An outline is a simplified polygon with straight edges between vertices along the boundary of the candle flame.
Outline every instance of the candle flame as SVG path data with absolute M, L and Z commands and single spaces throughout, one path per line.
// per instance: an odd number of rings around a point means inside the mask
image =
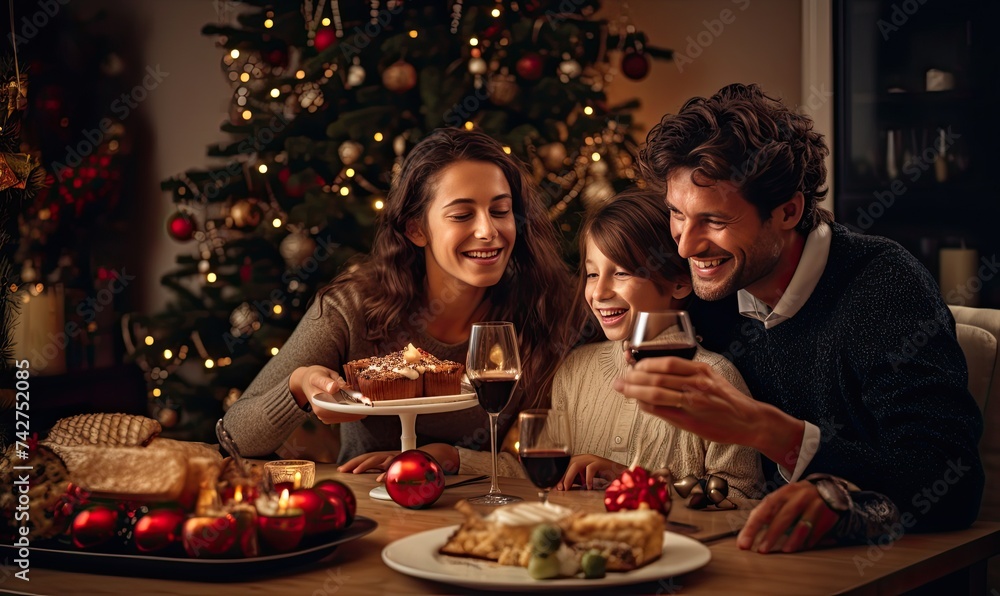
M 278 502 L 278 515 L 284 515 L 286 511 L 288 505 L 289 497 L 289 490 L 287 489 L 283 489 Z
M 242 487 L 238 485 L 235 489 L 233 498 L 236 503 L 241 503 L 243 499 Z
M 301 486 L 301 481 L 302 475 L 300 471 L 295 471 L 293 485 L 294 489 L 299 489 Z

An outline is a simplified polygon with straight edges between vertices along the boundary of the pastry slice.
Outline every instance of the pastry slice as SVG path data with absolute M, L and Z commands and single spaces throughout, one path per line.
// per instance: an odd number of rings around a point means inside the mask
M 553 523 L 562 529 L 563 542 L 580 556 L 590 549 L 598 549 L 607 560 L 606 568 L 610 571 L 628 571 L 645 565 L 661 556 L 663 545 L 664 521 L 660 514 L 649 509 L 608 513 L 575 513 L 563 507 L 533 503 L 522 503 L 500 507 L 484 518 L 464 501 L 455 506 L 466 515 L 466 520 L 440 549 L 442 554 L 491 560 L 503 565 L 527 566 L 532 554 L 531 535 L 536 526 L 542 523 Z

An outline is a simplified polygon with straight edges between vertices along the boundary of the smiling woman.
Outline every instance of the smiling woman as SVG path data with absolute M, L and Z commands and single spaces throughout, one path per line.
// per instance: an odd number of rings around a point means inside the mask
M 372 253 L 345 269 L 318 297 L 287 342 L 226 414 L 225 424 L 244 455 L 267 455 L 283 444 L 296 449 L 289 435 L 309 417 L 310 401 L 316 394 L 333 392 L 344 386 L 340 368 L 348 361 L 393 352 L 411 343 L 446 360 L 465 361 L 471 323 L 487 320 L 513 321 L 519 332 L 521 359 L 525 364 L 522 386 L 499 421 L 501 437 L 523 407 L 546 402 L 554 368 L 574 341 L 582 316 L 571 314 L 570 276 L 558 250 L 555 232 L 521 163 L 504 152 L 502 144 L 478 131 L 440 129 L 421 141 L 408 155 L 387 196 L 385 208 L 380 212 Z M 341 422 L 340 463 L 362 453 L 399 448 L 400 422 L 392 417 L 362 418 L 324 411 L 316 413 L 324 423 Z M 420 443 L 435 441 L 489 451 L 489 432 L 484 412 L 477 408 L 452 413 L 420 416 L 415 430 Z

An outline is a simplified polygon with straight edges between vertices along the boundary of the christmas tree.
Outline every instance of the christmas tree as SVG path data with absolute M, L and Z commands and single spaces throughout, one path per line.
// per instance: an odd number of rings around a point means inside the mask
M 180 434 L 201 432 L 233 401 L 290 334 L 315 291 L 330 280 L 350 258 L 369 249 L 376 215 L 403 157 L 423 136 L 438 127 L 477 127 L 498 139 L 529 166 L 548 203 L 550 216 L 564 233 L 567 260 L 575 260 L 576 231 L 586 206 L 605 200 L 634 181 L 636 142 L 629 134 L 631 104 L 608 106 L 604 90 L 619 74 L 639 80 L 649 73 L 652 58 L 670 58 L 670 51 L 648 46 L 644 35 L 628 22 L 597 19 L 595 0 L 340 0 L 252 1 L 234 17 L 237 23 L 205 26 L 203 33 L 219 37 L 224 75 L 233 83 L 230 116 L 221 128 L 233 138 L 207 152 L 219 160 L 216 166 L 188 171 L 162 183 L 177 205 L 167 222 L 168 233 L 179 242 L 191 242 L 192 252 L 178 257 L 178 268 L 161 280 L 177 295 L 166 311 L 153 317 L 129 317 L 127 343 L 149 378 L 153 414 Z

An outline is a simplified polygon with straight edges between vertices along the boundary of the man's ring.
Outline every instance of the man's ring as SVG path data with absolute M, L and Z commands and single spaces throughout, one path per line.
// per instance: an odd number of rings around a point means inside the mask
M 812 522 L 811 521 L 803 519 L 799 521 L 799 524 L 808 528 L 810 535 L 812 531 L 814 526 Z

